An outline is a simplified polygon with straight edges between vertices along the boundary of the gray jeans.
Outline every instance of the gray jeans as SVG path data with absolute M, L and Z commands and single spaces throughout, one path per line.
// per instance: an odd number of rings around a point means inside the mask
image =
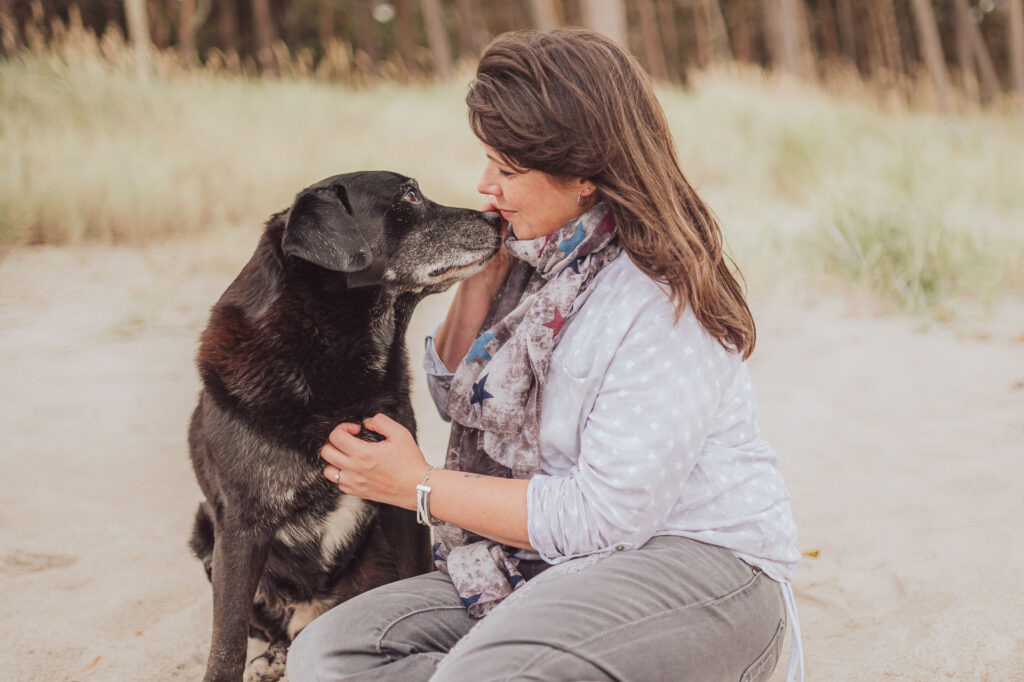
M 482 620 L 470 619 L 447 575 L 433 573 L 400 581 L 358 596 L 332 609 L 306 627 L 292 644 L 287 658 L 290 682 L 325 682 L 329 680 L 370 680 L 406 682 L 421 680 L 471 682 L 495 680 L 580 681 L 767 680 L 776 666 L 785 628 L 785 608 L 779 584 L 738 559 L 728 550 L 676 536 L 656 536 L 637 550 L 618 552 L 575 573 L 548 571 L 529 581 L 520 597 L 508 600 Z

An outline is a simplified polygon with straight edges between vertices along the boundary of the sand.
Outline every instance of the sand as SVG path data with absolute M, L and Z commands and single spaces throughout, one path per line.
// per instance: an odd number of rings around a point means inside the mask
M 794 582 L 804 634 L 809 679 L 1024 680 L 1024 546 L 1018 526 L 1024 507 L 1024 301 L 1011 301 L 952 326 L 856 311 L 844 299 L 779 287 L 752 298 L 761 335 L 750 366 L 759 395 L 761 429 L 780 454 L 806 556 Z M 251 253 L 256 235 L 237 233 L 141 248 L 82 247 L 17 249 L 0 262 L 0 588 L 0 680 L 193 680 L 201 678 L 209 637 L 212 595 L 203 571 L 186 546 L 198 493 L 185 447 L 186 424 L 200 385 L 191 360 L 209 307 Z M 417 374 L 415 400 L 422 448 L 434 462 L 441 461 L 447 435 Z M 420 362 L 422 334 L 444 313 L 445 295 L 431 298 L 418 309 L 408 340 L 414 364 Z M 774 678 L 784 677 L 785 658 Z

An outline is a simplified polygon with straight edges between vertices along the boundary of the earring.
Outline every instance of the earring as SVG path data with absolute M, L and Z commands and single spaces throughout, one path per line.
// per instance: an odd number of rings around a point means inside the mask
M 584 204 L 584 197 L 588 196 L 591 190 L 588 190 L 578 195 L 577 202 L 581 208 Z

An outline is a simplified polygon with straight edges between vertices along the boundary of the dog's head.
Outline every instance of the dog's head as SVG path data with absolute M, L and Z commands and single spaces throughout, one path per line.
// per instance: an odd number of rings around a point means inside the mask
M 413 179 L 390 172 L 365 171 L 333 176 L 311 186 L 299 193 L 287 214 L 282 243 L 283 254 L 344 275 L 348 287 L 384 286 L 402 291 L 439 290 L 482 269 L 500 247 L 500 215 L 467 209 L 443 206 L 426 199 Z

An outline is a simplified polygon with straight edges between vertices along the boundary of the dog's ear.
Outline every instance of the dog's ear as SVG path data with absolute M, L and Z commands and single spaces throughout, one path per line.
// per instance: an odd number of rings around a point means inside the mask
M 375 266 L 374 251 L 352 215 L 343 186 L 310 189 L 302 192 L 296 199 L 289 213 L 282 241 L 283 252 L 331 270 L 348 273 L 349 286 L 365 286 L 377 283 L 382 275 Z

